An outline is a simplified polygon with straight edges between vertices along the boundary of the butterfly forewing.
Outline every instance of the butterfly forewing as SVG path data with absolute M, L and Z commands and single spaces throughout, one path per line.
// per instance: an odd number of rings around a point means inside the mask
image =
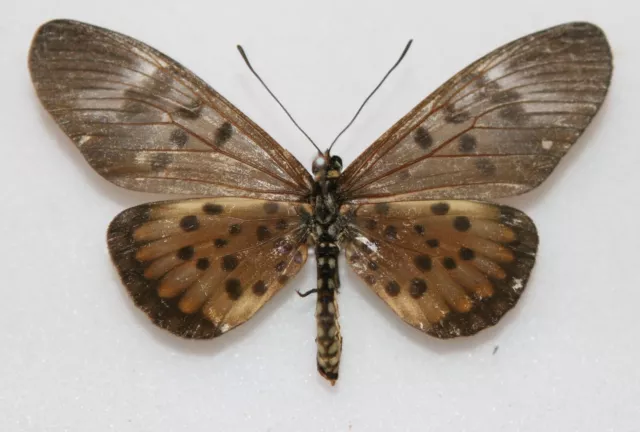
M 451 200 L 447 201 L 417 201 L 355 205 L 346 207 L 343 214 L 348 224 L 346 252 L 348 263 L 365 282 L 407 323 L 431 335 L 444 338 L 473 334 L 495 323 L 516 303 L 524 288 L 533 265 L 538 242 L 535 226 L 525 214 L 509 207 L 472 201 Z
M 152 192 L 246 197 L 300 201 L 308 196 L 312 179 L 302 165 L 260 128 L 204 82 L 178 63 L 141 42 L 115 32 L 75 21 L 57 20 L 43 25 L 36 33 L 29 56 L 30 72 L 40 100 L 66 134 L 74 141 L 92 167 L 103 176 L 117 185 L 131 189 Z
M 113 260 L 124 283 L 136 304 L 147 313 L 155 324 L 183 337 L 194 338 L 209 338 L 217 336 L 245 322 L 296 274 L 307 259 L 306 243 L 310 208 L 303 204 L 235 198 L 196 199 L 145 204 L 124 211 L 113 220 L 108 231 L 108 245 Z
M 534 188 L 544 180 L 583 131 L 597 111 L 607 92 L 612 70 L 611 51 L 603 32 L 596 26 L 586 23 L 572 23 L 559 26 L 524 37 L 495 50 L 463 70 L 424 100 L 373 144 L 347 168 L 341 179 L 341 192 L 345 199 L 358 202 L 427 199 L 486 199 L 519 194 Z

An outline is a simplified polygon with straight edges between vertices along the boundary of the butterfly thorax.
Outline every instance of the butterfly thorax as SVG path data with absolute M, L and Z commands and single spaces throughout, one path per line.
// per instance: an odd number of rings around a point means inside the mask
M 315 178 L 312 200 L 314 211 L 312 237 L 315 243 L 317 267 L 317 304 L 316 308 L 317 330 L 317 364 L 319 372 L 326 378 L 333 382 L 337 381 L 341 349 L 341 336 L 339 331 L 337 302 L 335 296 L 340 284 L 338 270 L 339 241 L 342 230 L 339 213 L 340 202 L 337 192 L 337 183 L 342 167 L 342 160 L 336 156 L 330 157 L 328 152 L 317 158 L 313 165 L 313 171 Z
M 312 236 L 316 244 L 323 242 L 338 242 L 340 232 L 339 221 L 339 213 L 340 201 L 337 191 L 338 180 L 342 169 L 342 162 L 340 157 L 336 156 L 331 156 L 327 153 L 321 155 L 314 161 L 312 169 L 315 177 L 315 181 L 312 196 L 312 203 L 314 210 L 314 214 L 313 223 L 314 227 Z

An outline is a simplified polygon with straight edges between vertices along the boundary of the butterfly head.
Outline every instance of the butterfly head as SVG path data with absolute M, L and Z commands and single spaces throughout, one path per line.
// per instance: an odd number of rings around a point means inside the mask
M 339 177 L 342 170 L 342 159 L 338 156 L 331 156 L 328 151 L 323 154 L 319 154 L 314 160 L 312 166 L 312 172 L 317 181 L 323 178 L 335 178 Z

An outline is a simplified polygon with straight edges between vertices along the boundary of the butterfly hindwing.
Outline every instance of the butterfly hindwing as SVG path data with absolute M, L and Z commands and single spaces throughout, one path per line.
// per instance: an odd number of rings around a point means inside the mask
M 488 199 L 519 194 L 534 188 L 546 178 L 584 130 L 598 110 L 607 92 L 612 72 L 611 50 L 604 34 L 598 27 L 588 23 L 569 23 L 526 36 L 497 49 L 461 71 L 423 101 L 393 126 L 354 161 L 342 175 L 340 189 L 345 200 L 355 202 L 390 201 L 429 199 Z
M 347 261 L 359 276 L 407 323 L 433 336 L 444 338 L 473 334 L 495 323 L 516 303 L 524 288 L 534 263 L 538 241 L 535 226 L 524 213 L 509 207 L 472 201 L 450 200 L 446 201 L 422 201 L 353 205 L 345 208 L 343 214 L 347 225 L 346 246 Z
M 313 180 L 301 164 L 265 132 L 225 99 L 192 73 L 175 61 L 137 40 L 109 30 L 76 21 L 56 20 L 44 24 L 35 35 L 29 55 L 29 68 L 39 98 L 61 128 L 74 142 L 94 169 L 108 180 L 125 188 L 149 192 L 245 197 L 302 202 L 308 194 Z
M 138 307 L 148 314 L 155 324 L 183 337 L 200 339 L 215 337 L 245 322 L 295 275 L 307 259 L 307 239 L 309 207 L 303 204 L 236 198 L 195 199 L 144 204 L 124 211 L 113 220 L 108 231 L 108 245 L 113 260 L 127 289 Z

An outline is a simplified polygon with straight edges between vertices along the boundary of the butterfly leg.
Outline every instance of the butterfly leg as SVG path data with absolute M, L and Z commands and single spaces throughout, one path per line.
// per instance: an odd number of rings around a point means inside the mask
M 309 295 L 317 292 L 318 291 L 315 287 L 314 289 L 311 289 L 303 293 L 298 290 L 295 292 L 302 298 L 309 296 Z
M 319 373 L 334 385 L 338 377 L 339 364 L 342 346 L 342 340 L 338 320 L 338 308 L 335 294 L 339 286 L 338 269 L 337 265 L 338 261 L 339 247 L 333 242 L 322 242 L 316 249 L 318 278 L 316 315 L 317 323 L 317 365 Z

